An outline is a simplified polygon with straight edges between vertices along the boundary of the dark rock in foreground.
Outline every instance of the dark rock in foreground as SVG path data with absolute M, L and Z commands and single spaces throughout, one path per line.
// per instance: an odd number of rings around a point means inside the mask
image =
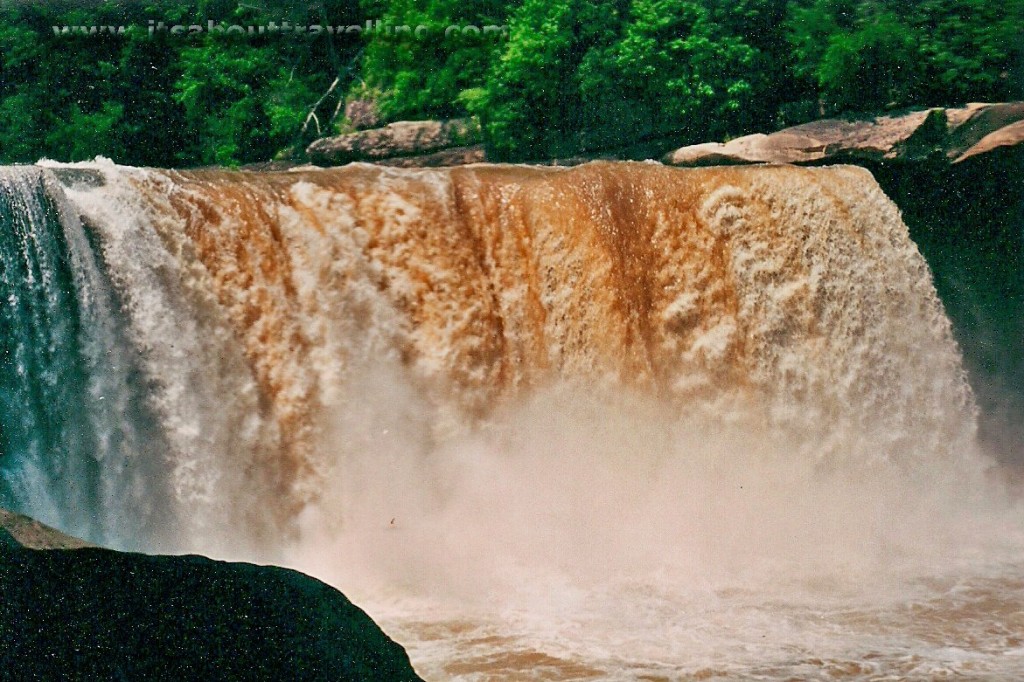
M 247 564 L 220 562 L 197 556 L 147 556 L 94 548 L 66 550 L 35 550 L 26 548 L 0 526 L 0 678 L 7 680 L 374 680 L 393 681 L 418 680 L 402 647 L 387 637 L 366 614 L 331 587 L 295 571 Z

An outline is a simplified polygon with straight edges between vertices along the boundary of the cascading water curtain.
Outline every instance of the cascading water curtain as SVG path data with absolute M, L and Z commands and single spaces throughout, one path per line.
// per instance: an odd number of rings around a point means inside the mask
M 159 479 L 159 472 L 128 464 L 129 458 L 159 457 L 159 434 L 150 425 L 134 361 L 119 324 L 117 300 L 80 220 L 67 203 L 60 185 L 48 170 L 33 168 L 8 168 L 0 171 L 0 505 L 24 512 L 86 538 L 118 545 L 131 544 L 160 505 L 160 486 L 150 479 L 144 496 L 132 480 L 144 472 Z M 136 512 L 132 518 L 105 518 L 112 498 L 129 501 Z

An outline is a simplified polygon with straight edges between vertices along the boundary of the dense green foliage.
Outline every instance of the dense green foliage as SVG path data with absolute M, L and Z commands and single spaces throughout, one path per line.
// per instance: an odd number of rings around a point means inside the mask
M 81 160 L 103 154 L 123 163 L 165 166 L 232 163 L 270 159 L 280 149 L 315 138 L 316 125 L 301 133 L 307 113 L 337 75 L 362 47 L 358 40 L 330 41 L 292 35 L 235 36 L 208 32 L 172 35 L 168 29 L 155 30 L 161 21 L 166 27 L 205 24 L 207 17 L 247 27 L 286 20 L 304 25 L 322 22 L 318 13 L 329 11 L 344 22 L 356 21 L 357 10 L 344 2 L 327 9 L 324 2 L 300 11 L 243 7 L 233 1 L 199 0 L 190 2 L 135 4 L 102 2 L 91 8 L 69 9 L 33 3 L 0 9 L 0 154 L 4 162 L 33 161 L 43 156 L 63 160 Z M 75 30 L 56 36 L 53 27 L 98 27 L 96 34 L 87 35 Z M 107 32 L 107 27 L 127 27 L 123 33 Z
M 343 105 L 352 98 L 372 101 L 384 120 L 475 115 L 481 120 L 490 151 L 496 158 L 529 159 L 624 148 L 646 140 L 670 139 L 679 144 L 789 125 L 823 115 L 878 112 L 900 107 L 1014 99 L 1024 97 L 1024 0 L 603 0 L 248 0 L 69 0 L 45 3 L 21 2 L 0 7 L 0 161 L 11 162 L 51 158 L 76 161 L 103 154 L 123 163 L 169 166 L 258 162 L 348 127 Z M 126 27 L 126 31 L 55 34 L 54 27 Z M 159 24 L 203 27 L 173 35 L 167 30 L 149 30 Z M 232 25 L 255 28 L 256 35 L 239 35 L 223 30 Z M 301 34 L 271 30 L 286 24 L 305 27 Z

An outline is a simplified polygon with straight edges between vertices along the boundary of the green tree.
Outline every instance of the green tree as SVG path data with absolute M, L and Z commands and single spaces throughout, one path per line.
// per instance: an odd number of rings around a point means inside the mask
M 907 21 L 920 28 L 919 42 L 921 55 L 927 68 L 927 79 L 923 86 L 922 97 L 931 102 L 958 103 L 969 101 L 1000 101 L 1024 98 L 1024 0 L 1004 0 L 997 2 L 982 0 L 920 0 L 902 9 Z
M 180 56 L 182 72 L 174 86 L 174 100 L 183 106 L 186 124 L 197 138 L 200 163 L 229 165 L 239 161 L 265 160 L 288 143 L 304 116 L 303 106 L 316 101 L 316 95 L 302 80 L 293 77 L 272 58 L 272 53 L 242 41 L 227 42 L 211 38 L 205 45 L 182 49 Z
M 751 95 L 734 118 L 735 128 L 730 133 L 765 131 L 791 124 L 788 112 L 807 107 L 805 103 L 814 96 L 814 91 L 808 88 L 797 78 L 790 60 L 790 47 L 786 39 L 787 31 L 786 24 L 791 0 L 732 0 L 727 3 L 705 2 L 713 21 L 720 26 L 724 34 L 739 39 L 753 51 L 743 72 L 751 87 Z
M 538 158 L 609 149 L 671 133 L 682 140 L 727 133 L 743 126 L 757 96 L 759 53 L 739 35 L 729 33 L 705 3 L 694 0 L 626 0 L 599 7 L 587 2 L 570 0 L 554 3 L 527 0 L 512 19 L 512 33 L 508 46 L 493 67 L 485 92 L 474 95 L 473 107 L 484 121 L 491 147 L 501 158 Z
M 630 20 L 623 38 L 613 50 L 613 64 L 622 87 L 654 120 L 656 130 L 680 130 L 692 137 L 724 134 L 735 128 L 746 110 L 754 105 L 756 53 L 741 37 L 727 34 L 703 4 L 689 0 L 633 0 Z
M 502 0 L 391 0 L 380 17 L 382 24 L 393 29 L 407 26 L 412 32 L 374 32 L 369 37 L 361 67 L 361 84 L 353 93 L 358 94 L 368 91 L 376 93 L 382 115 L 389 120 L 461 116 L 467 114 L 462 96 L 463 91 L 481 87 L 496 53 L 502 48 L 506 35 L 503 31 L 482 32 L 485 27 L 502 27 L 506 25 L 509 8 L 515 4 Z M 369 11 L 381 9 L 379 0 L 371 0 L 365 4 Z M 480 33 L 473 29 L 448 31 L 452 26 L 462 28 L 475 27 Z M 425 27 L 426 31 L 416 35 L 418 27 Z
M 786 23 L 793 72 L 803 85 L 816 93 L 825 112 L 871 112 L 894 106 L 925 105 L 956 105 L 972 100 L 996 101 L 1024 97 L 1024 42 L 1020 28 L 1024 23 L 1024 0 L 1008 0 L 999 3 L 978 0 L 800 0 L 791 5 Z
M 816 70 L 819 85 L 825 106 L 834 111 L 871 111 L 912 104 L 921 90 L 922 61 L 919 49 L 919 38 L 915 30 L 891 12 L 883 12 L 859 22 L 858 28 L 850 32 L 837 32 L 830 36 L 827 47 Z
M 0 160 L 27 163 L 43 157 L 79 161 L 101 154 L 123 163 L 165 166 L 241 163 L 266 160 L 285 148 L 301 148 L 317 135 L 328 134 L 345 98 L 366 93 L 376 96 L 387 119 L 478 115 L 494 158 L 537 159 L 616 149 L 665 136 L 678 144 L 794 124 L 824 114 L 877 112 L 890 107 L 953 105 L 972 100 L 1024 99 L 1024 0 L 682 0 L 300 0 L 166 0 L 149 2 L 52 0 L 45 3 L 8 3 L 0 6 Z M 375 33 L 358 37 L 253 37 L 148 35 L 146 20 L 186 24 L 200 17 L 257 25 L 287 20 L 294 24 L 348 25 L 379 18 L 385 24 L 429 27 L 426 36 Z M 52 26 L 142 25 L 123 35 L 55 35 Z M 507 39 L 460 32 L 444 37 L 446 26 L 510 25 Z
M 593 84 L 600 78 L 611 49 L 621 30 L 624 2 L 614 2 L 602 8 L 584 0 L 565 0 L 553 3 L 542 0 L 526 0 L 510 20 L 510 39 L 503 52 L 493 65 L 484 92 L 475 94 L 471 109 L 481 117 L 492 151 L 500 158 L 525 159 L 572 153 L 581 146 L 580 134 L 584 131 L 585 115 L 581 79 Z M 590 108 L 590 115 L 611 110 L 616 103 L 614 99 Z
M 344 0 L 314 1 L 301 8 L 291 4 L 286 15 L 280 7 L 243 8 L 234 0 L 204 0 L 145 4 L 104 1 L 87 8 L 72 6 L 80 3 L 28 3 L 0 8 L 0 154 L 4 161 L 33 161 L 44 156 L 60 160 L 80 160 L 102 154 L 122 163 L 173 166 L 265 160 L 281 148 L 305 142 L 316 132 L 313 126 L 302 136 L 304 120 L 314 105 L 335 106 L 320 97 L 359 46 L 338 47 L 327 38 L 280 37 L 170 36 L 166 33 L 148 34 L 146 20 L 186 24 L 201 16 L 259 25 L 288 18 L 295 24 L 326 23 L 347 19 L 354 5 Z M 122 35 L 54 34 L 52 26 L 136 25 Z

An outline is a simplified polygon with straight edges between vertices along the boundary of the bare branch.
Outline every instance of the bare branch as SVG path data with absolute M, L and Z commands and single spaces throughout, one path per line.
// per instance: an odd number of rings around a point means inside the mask
M 316 111 L 319 107 L 330 95 L 340 83 L 340 75 L 334 79 L 334 80 L 329 88 L 319 100 L 314 104 L 306 118 L 299 134 L 305 134 L 311 120 L 316 122 L 317 130 L 317 135 L 321 134 L 319 121 L 315 114 Z

